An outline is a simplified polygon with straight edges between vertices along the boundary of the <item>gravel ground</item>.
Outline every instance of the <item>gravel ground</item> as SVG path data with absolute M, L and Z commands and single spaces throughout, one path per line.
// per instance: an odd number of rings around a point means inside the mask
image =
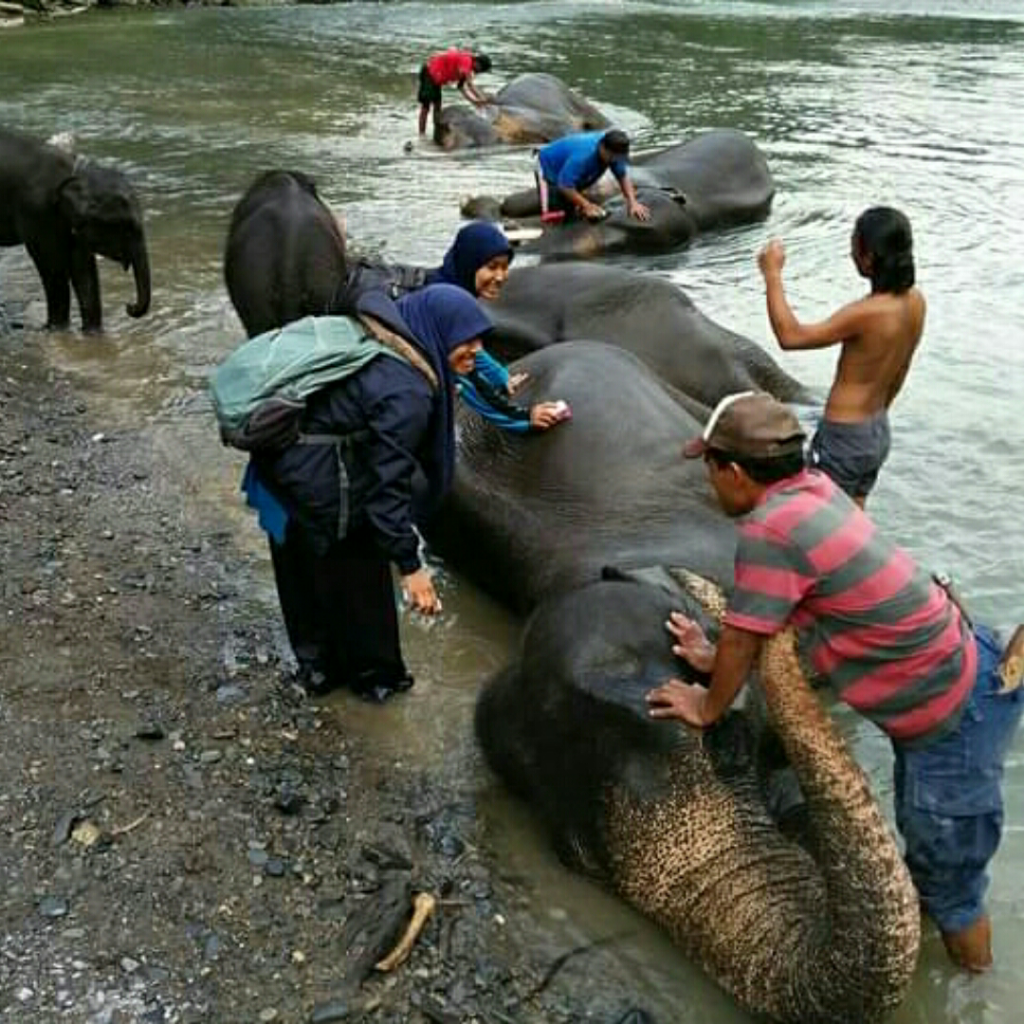
M 4 741 L 0 750 L 0 1018 L 5 1024 L 169 1022 L 410 1022 L 647 1021 L 628 970 L 606 946 L 572 952 L 534 904 L 528 880 L 506 877 L 490 855 L 469 782 L 381 764 L 333 706 L 310 702 L 290 684 L 280 649 L 280 625 L 251 599 L 255 557 L 239 550 L 225 523 L 194 523 L 183 515 L 183 485 L 147 427 L 104 434 L 72 382 L 48 367 L 35 336 L 16 329 L 0 334 L 0 716 Z M 418 892 L 435 897 L 435 910 L 404 964 L 385 973 L 373 966 L 403 932 Z

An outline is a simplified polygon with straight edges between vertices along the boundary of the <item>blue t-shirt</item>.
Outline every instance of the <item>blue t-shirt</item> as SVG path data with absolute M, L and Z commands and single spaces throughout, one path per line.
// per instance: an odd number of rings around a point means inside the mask
M 607 165 L 602 162 L 599 153 L 599 145 L 605 131 L 595 131 L 567 135 L 548 144 L 541 148 L 538 155 L 541 171 L 545 180 L 558 186 L 582 190 L 595 183 L 609 167 L 620 182 L 627 174 L 627 160 L 619 158 Z

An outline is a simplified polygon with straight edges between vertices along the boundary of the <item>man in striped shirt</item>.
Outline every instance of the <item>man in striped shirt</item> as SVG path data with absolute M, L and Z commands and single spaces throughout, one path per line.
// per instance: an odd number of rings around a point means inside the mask
M 983 904 L 987 865 L 1000 841 L 1003 815 L 1001 781 L 1005 757 L 1024 708 L 1021 685 L 1024 628 L 1018 628 L 1005 653 L 989 629 L 971 626 L 949 595 L 901 549 L 880 535 L 871 520 L 822 472 L 805 468 L 803 430 L 790 410 L 767 394 L 747 392 L 727 397 L 715 409 L 703 433 L 683 449 L 686 457 L 703 457 L 720 506 L 739 522 L 734 585 L 718 642 L 713 645 L 693 621 L 675 612 L 667 625 L 676 640 L 674 652 L 711 677 L 708 689 L 672 680 L 647 694 L 653 718 L 673 718 L 704 728 L 726 712 L 757 659 L 763 639 L 792 624 L 800 630 L 814 668 L 851 705 L 889 734 L 895 750 L 895 820 L 906 842 L 906 859 L 924 908 L 937 923 L 951 959 L 970 970 L 981 971 L 991 965 L 991 926 Z

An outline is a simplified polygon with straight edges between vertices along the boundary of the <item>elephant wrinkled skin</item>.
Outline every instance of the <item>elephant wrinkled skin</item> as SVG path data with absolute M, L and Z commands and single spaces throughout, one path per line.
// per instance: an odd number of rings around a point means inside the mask
M 751 340 L 722 327 L 703 314 L 681 288 L 660 276 L 586 262 L 560 262 L 513 269 L 498 299 L 487 306 L 496 326 L 487 341 L 487 347 L 508 362 L 550 344 L 573 339 L 587 339 L 616 345 L 634 353 L 664 381 L 704 407 L 711 408 L 726 394 L 752 389 L 768 391 L 782 401 L 804 403 L 814 400 L 807 388 L 782 370 L 767 352 Z
M 503 143 L 514 144 L 541 144 L 573 132 L 594 130 L 609 126 L 610 122 L 597 108 L 575 93 L 557 77 L 543 73 L 527 73 L 515 78 L 496 93 L 491 103 L 481 111 L 463 105 L 443 106 L 435 130 L 434 139 L 437 144 L 448 150 L 482 147 Z
M 736 532 L 715 501 L 700 462 L 682 459 L 680 448 L 703 424 L 636 355 L 600 342 L 568 341 L 540 348 L 513 366 L 530 373 L 528 398 L 558 394 L 572 405 L 573 420 L 538 435 L 514 437 L 471 414 L 461 414 L 456 483 L 429 537 L 448 561 L 518 613 L 532 612 L 512 664 L 484 687 L 477 706 L 477 733 L 489 763 L 504 781 L 539 813 L 563 861 L 608 885 L 665 928 L 685 952 L 751 1011 L 794 1024 L 879 1021 L 902 998 L 914 967 L 920 937 L 917 899 L 893 841 L 860 773 L 801 678 L 792 655 L 774 646 L 765 673 L 778 737 L 773 738 L 754 688 L 723 722 L 705 733 L 647 717 L 645 691 L 682 672 L 663 624 L 671 608 L 709 620 L 678 581 L 699 582 L 699 595 L 712 610 L 732 580 Z
M 141 207 L 133 188 L 122 173 L 22 133 L 0 128 L 0 246 L 24 245 L 39 272 L 47 299 L 47 328 L 64 329 L 70 324 L 70 293 L 72 286 L 79 304 L 83 331 L 92 332 L 102 330 L 102 308 L 96 253 L 119 263 L 125 269 L 133 268 L 137 298 L 125 308 L 130 317 L 140 317 L 148 313 L 151 297 L 150 270 Z
M 227 236 L 224 263 L 225 281 L 230 298 L 250 338 L 306 315 L 328 314 L 347 275 L 344 234 L 335 217 L 317 193 L 314 181 L 298 171 L 268 170 L 256 178 L 234 208 Z
M 768 642 L 762 664 L 774 737 L 752 692 L 744 707 L 707 732 L 647 717 L 645 691 L 681 670 L 662 624 L 673 607 L 697 614 L 693 599 L 644 582 L 596 582 L 542 604 L 527 625 L 515 661 L 482 690 L 476 712 L 477 734 L 490 766 L 537 812 L 565 863 L 602 881 L 666 929 L 682 949 L 751 1012 L 791 1024 L 877 1023 L 902 1001 L 915 966 L 921 932 L 916 892 L 863 774 L 801 676 L 789 633 Z M 794 819 L 786 818 L 794 776 L 805 801 Z
M 762 220 L 769 214 L 775 185 L 764 155 L 748 136 L 733 129 L 707 131 L 683 143 L 633 157 L 629 169 L 639 199 L 649 207 L 651 216 L 647 222 L 631 217 L 608 174 L 588 192 L 595 200 L 604 200 L 608 216 L 596 223 L 574 218 L 559 224 L 541 226 L 539 202 L 535 187 L 512 194 L 500 202 L 490 197 L 474 197 L 462 202 L 463 215 L 487 219 L 512 218 L 519 226 L 543 228 L 540 238 L 523 243 L 522 250 L 550 259 L 589 258 L 617 252 L 650 253 L 670 251 L 688 244 L 699 232 Z
M 496 428 L 477 415 L 460 410 L 458 460 L 453 488 L 427 535 L 436 551 L 517 613 L 526 614 L 546 595 L 594 581 L 606 564 L 628 568 L 677 563 L 679 551 L 693 552 L 689 568 L 721 584 L 731 579 L 735 542 L 733 527 L 718 511 L 699 463 L 680 458 L 682 441 L 700 431 L 701 424 L 635 356 L 617 347 L 594 342 L 572 341 L 544 348 L 513 365 L 531 374 L 520 399 L 527 404 L 548 395 L 566 399 L 573 412 L 572 421 L 540 434 L 521 437 Z

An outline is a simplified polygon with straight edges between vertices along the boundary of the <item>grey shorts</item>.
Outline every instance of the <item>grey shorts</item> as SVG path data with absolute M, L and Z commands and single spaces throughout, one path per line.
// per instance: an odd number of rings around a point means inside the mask
M 889 454 L 891 439 L 887 412 L 883 411 L 865 421 L 850 423 L 821 420 L 811 443 L 811 464 L 826 473 L 844 491 L 853 498 L 865 498 L 875 484 L 879 471 Z

